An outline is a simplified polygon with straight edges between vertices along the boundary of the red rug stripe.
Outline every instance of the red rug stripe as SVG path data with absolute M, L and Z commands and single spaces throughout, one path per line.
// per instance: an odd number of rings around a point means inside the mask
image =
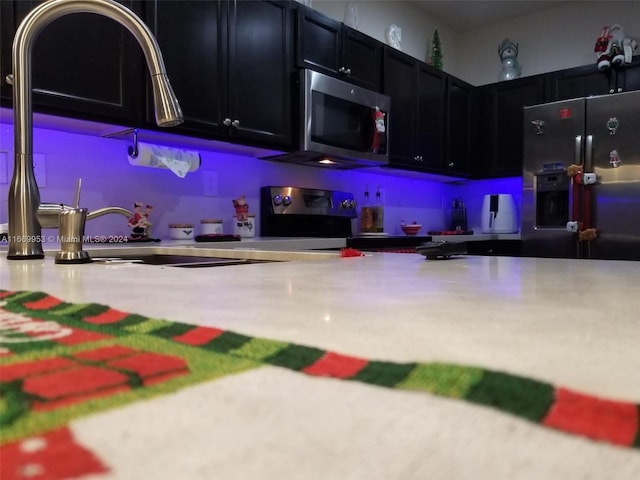
M 225 330 L 209 327 L 193 327 L 195 328 L 179 336 L 172 337 L 172 340 L 185 344 L 196 346 L 203 345 L 223 334 Z
M 145 352 L 131 356 L 111 361 L 106 364 L 108 367 L 135 372 L 143 378 L 173 371 L 186 369 L 187 365 L 185 360 L 178 357 Z
M 53 371 L 58 371 L 64 369 L 69 369 L 77 367 L 77 364 L 70 360 L 64 358 L 57 357 L 49 359 L 26 362 L 0 367 L 0 381 L 6 382 L 37 375 Z
M 131 387 L 128 385 L 117 385 L 117 386 L 72 396 L 59 399 L 42 402 L 38 401 L 34 402 L 31 406 L 32 411 L 49 411 L 68 406 L 84 402 L 89 400 L 107 397 L 123 392 L 130 391 Z
M 365 367 L 369 362 L 364 359 L 343 355 L 333 352 L 328 352 L 315 362 L 301 371 L 307 374 L 321 376 L 327 376 L 339 378 L 348 378 L 353 376 Z
M 139 352 L 137 350 L 118 345 L 115 345 L 81 352 L 74 355 L 74 357 L 84 361 L 97 362 L 133 355 Z
M 50 479 L 77 478 L 92 474 L 100 474 L 108 471 L 107 467 L 90 451 L 75 441 L 69 429 L 65 427 L 37 436 L 3 445 L 0 449 L 0 455 L 2 459 L 0 463 L 0 476 L 1 480 Z
M 71 335 L 52 340 L 58 344 L 69 345 L 74 345 L 96 341 L 113 337 L 110 335 L 78 329 L 72 329 Z
M 39 300 L 31 302 L 28 302 L 23 305 L 26 308 L 33 310 L 44 310 L 49 309 L 58 305 L 62 303 L 62 300 L 52 296 L 47 296 Z
M 606 400 L 582 394 L 563 388 L 557 388 L 556 393 L 556 400 L 543 421 L 543 425 L 595 439 L 608 441 L 612 443 L 627 446 L 631 446 L 639 429 L 639 413 L 637 405 L 631 403 Z
M 82 394 L 97 390 L 124 384 L 128 383 L 128 377 L 121 373 L 94 366 L 89 366 L 61 372 L 56 372 L 28 378 L 24 381 L 23 390 L 27 393 L 34 394 L 45 399 L 55 399 L 68 396 Z
M 128 313 L 113 309 L 110 309 L 102 313 L 94 316 L 86 317 L 83 320 L 88 323 L 101 325 L 106 324 L 115 323 L 120 321 L 130 315 Z

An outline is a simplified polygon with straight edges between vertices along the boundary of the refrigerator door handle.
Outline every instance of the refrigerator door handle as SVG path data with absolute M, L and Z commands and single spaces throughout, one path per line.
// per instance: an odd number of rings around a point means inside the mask
M 575 138 L 575 159 L 574 164 L 577 165 L 581 165 L 582 151 L 582 135 L 577 135 Z
M 592 171 L 592 153 L 593 135 L 586 135 L 585 158 L 585 165 L 583 171 L 588 172 Z

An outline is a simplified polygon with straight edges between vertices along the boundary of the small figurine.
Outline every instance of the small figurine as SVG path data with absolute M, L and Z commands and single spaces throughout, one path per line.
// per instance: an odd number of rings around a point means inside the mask
M 144 204 L 136 201 L 134 204 L 134 215 L 128 219 L 128 224 L 132 229 L 130 237 L 132 239 L 145 239 L 149 238 L 150 228 L 152 224 L 149 220 L 150 214 L 153 209 L 152 205 L 146 205 L 144 212 L 142 209 Z
M 618 24 L 615 24 L 610 27 L 604 26 L 599 37 L 597 38 L 594 50 L 596 54 L 598 70 L 605 71 L 612 67 L 620 67 L 626 64 L 631 63 L 633 52 L 637 47 L 638 44 L 636 40 L 626 36 L 622 26 Z
M 248 219 L 249 206 L 246 201 L 246 197 L 244 195 L 232 200 L 236 215 L 237 221 L 242 223 Z
M 396 49 L 401 50 L 401 46 L 400 45 L 402 37 L 402 31 L 400 27 L 394 24 L 390 24 L 387 28 L 385 32 L 385 37 L 388 44 L 392 47 Z
M 502 80 L 510 80 L 521 77 L 521 70 L 517 59 L 518 51 L 518 44 L 508 39 L 504 39 L 499 46 L 498 51 L 502 64 L 502 68 L 499 79 Z

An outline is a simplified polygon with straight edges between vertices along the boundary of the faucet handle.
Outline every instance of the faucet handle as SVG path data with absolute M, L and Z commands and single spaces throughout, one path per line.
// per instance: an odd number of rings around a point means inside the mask
M 82 179 L 79 177 L 76 182 L 75 200 L 74 205 L 76 209 L 80 208 L 80 193 L 81 189 Z

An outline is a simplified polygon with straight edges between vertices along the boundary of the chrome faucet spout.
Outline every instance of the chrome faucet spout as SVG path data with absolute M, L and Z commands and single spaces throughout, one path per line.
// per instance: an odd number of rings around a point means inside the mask
M 173 126 L 182 122 L 182 112 L 168 80 L 160 50 L 154 36 L 141 19 L 128 9 L 113 0 L 50 0 L 37 7 L 28 14 L 17 29 L 13 45 L 13 89 L 15 165 L 8 198 L 9 214 L 9 238 L 8 259 L 39 259 L 44 257 L 41 241 L 41 228 L 37 215 L 40 204 L 40 195 L 33 171 L 33 130 L 31 52 L 39 33 L 50 23 L 60 17 L 74 13 L 92 13 L 102 15 L 119 23 L 132 33 L 143 50 L 152 81 L 155 102 L 156 122 L 161 126 Z
M 122 207 L 114 206 L 109 207 L 105 207 L 92 211 L 87 214 L 87 221 L 104 215 L 111 214 L 119 214 L 129 218 L 135 214 L 127 209 Z

